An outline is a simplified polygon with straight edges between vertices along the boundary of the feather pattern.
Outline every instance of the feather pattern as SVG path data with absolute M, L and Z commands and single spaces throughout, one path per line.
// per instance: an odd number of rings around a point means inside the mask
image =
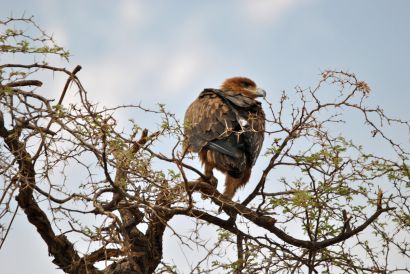
M 232 197 L 237 187 L 241 186 L 249 180 L 250 170 L 255 163 L 258 156 L 261 150 L 264 138 L 265 122 L 265 116 L 261 106 L 261 103 L 250 97 L 244 92 L 238 92 L 238 90 L 212 89 L 206 89 L 201 92 L 199 96 L 188 108 L 185 115 L 184 125 L 185 129 L 185 138 L 184 147 L 193 152 L 200 153 L 201 160 L 205 165 L 206 171 L 214 167 L 227 174 L 227 183 L 236 184 L 236 186 L 227 186 L 226 191 L 231 191 L 227 195 Z M 232 179 L 228 179 L 229 175 Z

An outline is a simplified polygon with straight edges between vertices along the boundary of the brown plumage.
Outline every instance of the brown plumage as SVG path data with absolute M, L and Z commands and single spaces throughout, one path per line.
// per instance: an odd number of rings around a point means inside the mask
M 252 168 L 260 152 L 263 143 L 265 126 L 265 116 L 260 103 L 255 98 L 265 96 L 265 91 L 257 87 L 253 81 L 244 77 L 235 77 L 225 80 L 220 89 L 205 89 L 199 96 L 188 108 L 185 115 L 185 148 L 198 154 L 205 168 L 205 175 L 213 177 L 213 169 L 215 168 L 226 174 L 224 194 L 231 199 L 238 188 L 245 185 L 249 180 Z

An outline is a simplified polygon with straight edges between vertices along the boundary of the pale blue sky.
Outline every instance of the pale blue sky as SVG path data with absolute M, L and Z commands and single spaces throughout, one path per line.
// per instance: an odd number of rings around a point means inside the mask
M 241 75 L 250 77 L 266 90 L 272 100 L 283 90 L 291 91 L 297 85 L 307 87 L 317 82 L 320 72 L 326 69 L 343 70 L 356 73 L 359 78 L 366 81 L 372 89 L 371 103 L 384 106 L 387 112 L 405 119 L 410 119 L 409 103 L 410 99 L 410 1 L 356 0 L 341 1 L 315 0 L 260 0 L 190 1 L 186 0 L 104 1 L 1 0 L 0 17 L 27 15 L 34 15 L 37 22 L 49 32 L 54 34 L 55 39 L 72 53 L 71 63 L 63 65 L 71 68 L 80 63 L 84 68 L 79 74 L 93 101 L 98 101 L 105 105 L 142 102 L 147 105 L 163 102 L 182 119 L 186 107 L 204 87 L 216 87 L 227 77 Z M 17 218 L 5 248 L 0 251 L 0 262 L 2 273 L 58 273 L 47 254 L 47 249 L 21 213 Z M 29 257 L 23 266 L 20 256 Z M 56 80 L 55 86 L 61 86 L 61 81 Z M 25 253 L 18 252 L 25 248 Z

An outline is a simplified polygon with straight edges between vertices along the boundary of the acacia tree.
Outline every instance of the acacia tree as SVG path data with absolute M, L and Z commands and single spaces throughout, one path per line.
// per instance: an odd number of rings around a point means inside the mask
M 29 18 L 1 20 L 0 50 L 2 54 L 35 55 L 37 62 L 0 64 L 0 163 L 1 181 L 0 242 L 3 247 L 17 211 L 24 213 L 46 244 L 56 266 L 67 273 L 178 273 L 178 267 L 163 258 L 163 235 L 169 228 L 185 247 L 204 249 L 206 255 L 193 261 L 191 273 L 223 272 L 249 273 L 379 273 L 410 272 L 405 263 L 409 258 L 409 188 L 410 180 L 408 143 L 401 144 L 390 136 L 400 129 L 409 132 L 409 123 L 386 115 L 381 108 L 366 106 L 370 88 L 353 74 L 340 71 L 324 71 L 315 87 L 304 89 L 297 87 L 294 91 L 271 96 L 272 102 L 266 101 L 267 127 L 261 175 L 252 179 L 254 186 L 243 201 L 227 200 L 209 181 L 196 164 L 196 156 L 182 151 L 183 129 L 180 118 L 166 110 L 162 104 L 155 111 L 136 104 L 105 108 L 92 103 L 78 76 L 80 65 L 70 70 L 38 61 L 40 56 L 56 55 L 68 60 L 69 53 L 59 46 Z M 47 94 L 38 78 L 45 72 L 66 75 L 67 80 L 57 96 Z M 357 144 L 351 131 L 342 130 L 340 126 L 358 121 L 373 145 L 367 147 Z M 196 222 L 192 232 L 174 230 L 169 221 L 178 215 Z M 162 120 L 160 126 L 142 129 L 138 121 L 138 113 L 147 113 Z M 118 114 L 122 109 L 134 114 L 127 127 L 120 128 Z M 212 225 L 217 233 L 211 241 L 204 241 L 201 233 L 207 225 Z M 158 143 L 165 140 L 170 144 L 167 149 L 158 151 Z M 402 261 L 391 261 L 401 255 Z

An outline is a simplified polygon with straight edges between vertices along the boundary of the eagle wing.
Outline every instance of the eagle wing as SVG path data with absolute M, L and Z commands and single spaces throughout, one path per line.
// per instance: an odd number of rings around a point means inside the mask
M 219 96 L 213 92 L 205 90 L 200 95 L 188 108 L 185 114 L 184 124 L 186 137 L 185 146 L 194 152 L 198 152 L 212 141 L 214 141 L 211 146 L 223 145 L 216 140 L 223 140 L 231 134 L 234 128 L 238 125 L 236 116 L 227 103 Z
M 209 89 L 205 89 L 200 95 L 188 108 L 186 112 L 184 121 L 186 138 L 185 143 L 185 147 L 194 152 L 199 152 L 202 148 L 206 147 L 237 159 L 241 158 L 243 153 L 247 154 L 248 166 L 254 165 L 263 145 L 265 126 L 265 115 L 259 102 L 253 100 L 247 102 L 247 97 L 234 95 L 219 90 Z M 240 130 L 243 125 L 239 124 L 246 120 L 246 129 L 238 136 L 231 132 Z M 233 104 L 241 110 L 232 110 Z
M 256 112 L 248 114 L 248 122 L 250 125 L 250 129 L 244 133 L 244 140 L 249 159 L 251 166 L 254 165 L 260 153 L 263 143 L 264 139 L 265 127 L 265 115 L 260 105 L 258 105 Z

